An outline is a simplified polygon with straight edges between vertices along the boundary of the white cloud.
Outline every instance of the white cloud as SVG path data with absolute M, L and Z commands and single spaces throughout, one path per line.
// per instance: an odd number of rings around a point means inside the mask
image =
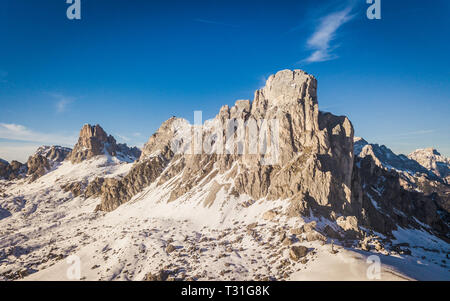
M 30 155 L 34 153 L 40 145 L 38 144 L 20 143 L 0 142 L 0 158 L 10 162 L 14 160 L 18 161 L 23 163 L 27 161 Z
M 430 134 L 436 132 L 436 129 L 426 129 L 424 130 L 420 130 L 404 133 L 402 133 L 395 136 L 401 137 L 399 136 L 412 136 L 423 135 Z
M 22 125 L 14 124 L 0 123 L 0 138 L 4 139 L 20 141 L 31 142 L 36 142 L 44 144 L 49 144 L 68 145 L 70 146 L 75 144 L 77 137 L 76 135 L 69 135 L 50 133 L 43 133 L 31 130 Z
M 67 106 L 75 101 L 75 98 L 73 97 L 66 96 L 62 94 L 58 93 L 46 93 L 57 100 L 56 104 L 55 102 L 56 110 L 58 113 L 62 113 L 66 111 L 67 110 Z
M 114 137 L 118 138 L 123 141 L 125 142 L 129 142 L 131 139 L 128 137 L 124 135 L 118 134 L 117 133 L 112 135 L 114 135 Z
M 302 61 L 306 63 L 321 62 L 331 60 L 337 58 L 337 56 L 331 52 L 337 47 L 331 46 L 331 42 L 336 38 L 336 33 L 339 28 L 344 24 L 351 20 L 355 15 L 351 15 L 352 7 L 353 6 L 349 6 L 342 10 L 334 12 L 322 18 L 318 26 L 315 30 L 313 34 L 307 41 L 307 48 L 313 51 L 310 56 Z

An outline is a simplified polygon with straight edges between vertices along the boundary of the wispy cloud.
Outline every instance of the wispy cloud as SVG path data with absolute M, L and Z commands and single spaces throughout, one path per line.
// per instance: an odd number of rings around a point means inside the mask
M 396 136 L 415 136 L 429 134 L 436 132 L 436 129 L 429 129 L 425 130 L 420 130 L 399 134 Z
M 353 7 L 351 4 L 342 10 L 336 11 L 325 16 L 320 19 L 319 23 L 311 37 L 307 41 L 307 48 L 313 52 L 305 59 L 301 61 L 304 63 L 310 63 L 327 61 L 336 59 L 338 56 L 332 52 L 338 47 L 332 44 L 332 41 L 336 39 L 336 31 L 343 25 L 353 19 L 355 15 L 351 14 Z
M 9 161 L 16 160 L 20 162 L 26 162 L 29 156 L 35 152 L 40 145 L 33 143 L 16 143 L 6 142 L 0 141 L 0 158 Z
M 50 92 L 52 93 L 46 93 L 50 96 L 56 100 L 55 107 L 57 112 L 60 113 L 66 112 L 67 110 L 68 105 L 69 105 L 75 101 L 75 98 L 73 97 L 67 96 L 60 93 L 54 93 Z
M 36 131 L 31 130 L 24 126 L 19 124 L 4 123 L 0 123 L 0 138 L 5 139 L 17 141 L 30 142 L 35 142 L 45 144 L 73 145 L 76 141 L 77 137 L 76 134 L 71 135 L 67 135 L 54 133 L 44 133 Z
M 195 23 L 196 22 L 208 24 L 218 25 L 223 26 L 232 27 L 236 28 L 239 27 L 239 26 L 231 24 L 219 22 L 211 20 L 201 19 L 194 19 Z
M 384 140 L 382 139 L 390 138 L 395 139 L 395 144 L 404 144 L 417 145 L 417 137 L 433 134 L 439 132 L 437 129 L 421 129 L 423 130 L 418 130 L 406 132 L 403 132 L 391 134 L 380 136 L 373 137 L 372 139 L 377 140 Z M 411 140 L 411 142 L 405 142 L 409 140 Z
M 117 134 L 112 134 L 117 138 L 118 138 L 123 141 L 125 142 L 129 142 L 131 139 L 127 136 L 121 134 L 115 133 Z

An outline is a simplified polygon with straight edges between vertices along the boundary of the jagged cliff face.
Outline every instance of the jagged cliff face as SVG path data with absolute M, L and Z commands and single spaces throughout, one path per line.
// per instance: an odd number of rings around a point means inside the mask
M 416 161 L 424 167 L 430 170 L 437 176 L 441 178 L 448 184 L 450 184 L 450 159 L 443 156 L 436 150 L 432 148 L 427 148 L 425 149 L 419 149 L 408 155 L 408 159 L 409 158 Z
M 372 157 L 376 164 L 381 167 L 385 167 L 388 169 L 394 169 L 401 172 L 405 172 L 411 174 L 411 175 L 422 174 L 433 178 L 433 175 L 430 170 L 419 164 L 418 162 L 403 155 L 397 155 L 390 149 L 383 145 L 371 144 L 361 138 L 357 137 L 355 139 L 355 156 L 363 158 L 368 156 Z
M 450 186 L 446 184 L 445 179 L 438 176 L 430 169 L 424 167 L 412 156 L 397 155 L 384 145 L 371 144 L 361 138 L 355 138 L 355 161 L 352 184 L 353 211 L 360 223 L 368 228 L 388 235 L 399 227 L 420 229 L 425 223 L 430 231 L 444 239 L 449 239 L 450 207 Z
M 64 160 L 71 151 L 71 149 L 59 146 L 40 146 L 33 155 L 31 155 L 25 165 L 17 161 L 13 161 L 10 163 L 0 159 L 0 178 L 11 180 L 28 177 L 31 183 L 48 172 Z
M 411 227 L 420 229 L 423 224 L 428 225 L 428 230 L 434 231 L 435 234 L 445 239 L 448 239 L 450 216 L 448 211 L 443 204 L 445 203 L 445 196 L 433 193 L 431 194 L 416 189 L 411 189 L 403 184 L 402 175 L 394 170 L 385 169 L 377 163 L 372 156 L 362 157 L 355 158 L 355 164 L 353 174 L 352 189 L 353 199 L 353 209 L 354 213 L 358 218 L 360 224 L 381 233 L 389 234 L 399 226 L 407 228 Z
M 56 167 L 59 163 L 63 162 L 72 150 L 69 148 L 58 146 L 42 146 L 28 159 L 27 164 L 28 173 L 26 174 L 30 177 L 30 181 L 34 181 L 45 174 L 52 169 Z
M 13 180 L 25 177 L 26 175 L 27 170 L 27 166 L 17 161 L 11 161 L 10 163 L 4 160 L 0 159 L 0 179 L 11 180 Z
M 284 70 L 270 77 L 263 89 L 256 91 L 254 101 L 239 100 L 233 107 L 223 106 L 216 117 L 203 125 L 200 135 L 203 146 L 199 152 L 194 141 L 198 128 L 192 127 L 184 120 L 172 118 L 165 122 L 157 132 L 149 140 L 143 150 L 140 160 L 124 179 L 112 181 L 103 187 L 102 202 L 99 209 L 110 211 L 130 199 L 144 188 L 153 183 L 160 185 L 172 179 L 171 201 L 191 192 L 197 186 L 212 183 L 213 191 L 202 200 L 206 204 L 213 202 L 218 191 L 223 189 L 231 196 L 246 194 L 257 200 L 263 198 L 268 200 L 287 199 L 292 201 L 292 214 L 302 214 L 316 207 L 325 208 L 329 211 L 343 212 L 350 209 L 351 195 L 350 191 L 353 165 L 353 128 L 348 118 L 319 113 L 317 98 L 317 82 L 314 77 L 300 70 Z M 255 143 L 253 126 L 258 134 L 263 133 L 267 134 L 267 143 L 263 152 L 261 144 L 256 152 L 251 150 Z M 228 137 L 230 125 L 239 128 L 239 124 L 246 124 L 242 131 L 233 132 L 234 142 L 224 141 L 217 136 Z M 190 134 L 194 134 L 194 138 L 188 143 Z
M 115 138 L 105 132 L 101 126 L 97 125 L 94 126 L 87 124 L 83 126 L 80 132 L 79 139 L 77 143 L 67 159 L 75 164 L 92 158 L 101 155 L 108 155 L 118 157 L 125 161 L 133 162 L 140 154 L 140 150 L 136 148 L 130 148 L 123 144 L 117 144 Z
M 335 268 L 338 277 L 353 269 L 356 255 L 383 255 L 383 265 L 393 260 L 414 275 L 413 279 L 448 279 L 447 261 L 450 238 L 450 186 L 425 167 L 426 162 L 395 154 L 386 147 L 370 144 L 360 138 L 353 142 L 353 128 L 349 119 L 318 111 L 316 78 L 299 70 L 284 70 L 269 78 L 264 88 L 255 92 L 254 101 L 240 100 L 232 107 L 223 106 L 216 117 L 203 123 L 189 124 L 185 119 L 169 118 L 149 139 L 142 151 L 119 144 L 99 126 L 84 125 L 74 150 L 42 147 L 30 158 L 27 165 L 0 160 L 0 176 L 13 177 L 41 177 L 33 183 L 25 180 L 11 181 L 0 180 L 0 258 L 8 261 L 7 265 L 0 265 L 0 279 L 18 279 L 35 272 L 29 279 L 45 280 L 46 274 L 60 280 L 64 277 L 67 266 L 64 255 L 83 254 L 82 270 L 88 271 L 87 280 L 124 279 L 155 279 L 155 271 L 179 279 L 261 280 L 296 279 L 298 271 L 308 278 L 324 266 L 314 260 L 346 268 Z M 356 280 L 366 279 L 367 261 L 362 257 L 362 273 Z M 428 161 L 442 162 L 434 150 Z M 228 265 L 233 255 L 234 268 Z M 117 253 L 123 258 L 118 266 Z
M 83 126 L 80 132 L 79 139 L 68 158 L 72 163 L 78 163 L 84 160 L 90 159 L 96 156 L 105 154 L 105 152 L 112 153 L 116 142 L 112 136 L 108 136 L 104 130 L 98 125 L 93 126 L 87 124 Z

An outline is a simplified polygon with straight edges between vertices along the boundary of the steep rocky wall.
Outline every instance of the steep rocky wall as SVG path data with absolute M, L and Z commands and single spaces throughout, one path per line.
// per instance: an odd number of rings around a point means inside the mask
M 27 167 L 26 165 L 14 160 L 9 163 L 7 161 L 3 160 L 0 159 L 0 179 L 11 180 L 13 180 L 25 177 L 27 172 Z
M 71 151 L 72 149 L 58 146 L 42 146 L 31 156 L 30 156 L 27 162 L 28 171 L 27 174 L 31 180 L 29 181 L 34 181 L 40 177 L 44 175 L 58 164 L 65 160 Z
M 107 134 L 100 125 L 94 125 L 85 124 L 81 129 L 78 141 L 69 155 L 66 159 L 75 164 L 92 158 L 101 155 L 109 155 L 117 157 L 124 160 L 132 162 L 133 161 L 140 156 L 141 152 L 137 147 L 130 148 L 125 144 L 118 144 L 113 136 Z
M 218 174 L 226 174 L 234 183 L 229 189 L 229 193 L 235 195 L 246 194 L 256 199 L 290 199 L 294 201 L 305 201 L 314 206 L 326 207 L 331 210 L 342 211 L 351 203 L 351 185 L 353 161 L 353 128 L 348 118 L 319 113 L 317 98 L 317 82 L 314 77 L 300 70 L 283 70 L 269 78 L 264 88 L 255 92 L 255 97 L 252 103 L 246 100 L 239 100 L 234 107 L 223 106 L 215 119 L 204 124 L 202 133 L 203 141 L 209 141 L 212 152 L 196 154 L 192 144 L 187 146 L 186 141 L 179 137 L 180 132 L 191 134 L 194 130 L 182 120 L 174 118 L 169 119 L 150 139 L 144 148 L 140 159 L 126 178 L 105 184 L 100 208 L 107 211 L 112 210 L 129 199 L 158 178 L 160 184 L 181 173 L 181 176 L 174 186 L 169 200 L 173 200 L 186 193 L 201 182 L 204 186 Z M 256 126 L 257 132 L 261 132 L 264 126 L 261 120 L 278 122 L 278 139 L 269 136 L 267 143 L 270 152 L 256 154 L 251 152 L 252 131 L 246 128 L 242 136 L 235 135 L 235 145 L 231 148 L 207 137 L 221 135 L 226 138 L 230 121 L 237 121 Z M 170 149 L 175 138 L 192 153 L 175 154 Z M 267 165 L 268 159 L 274 161 Z
M 421 229 L 423 224 L 428 226 L 428 230 L 448 241 L 449 241 L 449 228 L 450 216 L 448 211 L 443 208 L 438 199 L 439 195 L 407 190 L 401 185 L 400 174 L 393 170 L 387 170 L 378 165 L 370 155 L 363 158 L 357 158 L 354 166 L 352 186 L 352 195 L 353 201 L 352 208 L 353 214 L 357 216 L 360 224 L 381 233 L 389 234 L 392 230 L 396 230 L 398 226 L 406 228 L 414 227 Z

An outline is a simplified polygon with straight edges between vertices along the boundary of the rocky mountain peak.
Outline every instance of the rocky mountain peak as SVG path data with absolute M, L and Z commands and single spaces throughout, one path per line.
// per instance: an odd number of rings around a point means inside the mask
M 422 166 L 416 161 L 405 156 L 401 154 L 397 155 L 390 149 L 384 145 L 375 144 L 369 143 L 362 138 L 358 137 L 354 139 L 354 150 L 355 156 L 362 158 L 366 157 L 370 157 L 377 166 L 389 170 L 395 170 L 398 172 L 403 172 L 412 175 L 417 175 L 421 174 L 431 178 L 435 179 L 434 175 L 426 168 Z
M 52 146 L 43 146 L 39 147 L 35 153 L 35 155 L 41 155 L 45 157 L 49 160 L 56 162 L 60 162 L 64 161 L 67 156 L 72 150 L 71 148 L 56 145 Z
M 298 101 L 310 98 L 315 102 L 317 102 L 317 80 L 312 76 L 301 70 L 282 70 L 269 77 L 264 88 L 259 91 L 269 103 L 269 105 L 282 105 L 286 103 L 290 103 L 294 101 Z
M 311 107 L 317 106 L 317 82 L 314 77 L 301 70 L 282 70 L 273 75 L 270 76 L 266 82 L 265 87 L 255 92 L 255 98 L 252 104 L 252 114 L 255 116 L 264 116 L 266 112 L 274 109 L 279 110 L 284 110 L 300 103 L 309 111 Z
M 30 156 L 27 162 L 27 166 L 28 170 L 27 174 L 30 176 L 30 180 L 33 181 L 42 176 L 52 169 L 65 160 L 72 150 L 72 149 L 64 147 L 58 146 L 40 146 L 37 150 L 32 156 Z
M 131 162 L 137 159 L 140 155 L 140 151 L 136 148 L 130 148 L 125 144 L 118 144 L 113 136 L 107 134 L 99 124 L 95 125 L 85 124 L 81 129 L 78 141 L 68 158 L 73 163 L 79 163 L 85 160 L 87 160 L 99 155 L 108 155 L 116 157 L 122 160 Z
M 419 149 L 415 151 L 408 155 L 408 158 L 417 162 L 422 166 L 427 169 L 432 171 L 436 175 L 444 180 L 448 184 L 450 184 L 450 158 L 441 155 L 436 149 L 432 148 L 426 148 L 424 149 Z
M 428 157 L 437 156 L 441 156 L 441 155 L 435 148 L 429 147 L 431 148 L 418 149 L 413 152 L 407 156 L 415 157 L 413 156 L 420 157 Z
M 317 82 L 314 77 L 301 70 L 283 70 L 269 77 L 264 88 L 255 92 L 255 98 L 252 103 L 248 100 L 238 100 L 233 107 L 223 106 L 215 118 L 206 122 L 202 128 L 202 141 L 209 141 L 208 148 L 215 150 L 212 154 L 204 151 L 174 155 L 170 144 L 177 136 L 189 139 L 192 132 L 190 126 L 185 120 L 172 118 L 165 122 L 156 133 L 151 136 L 139 161 L 125 178 L 104 188 L 100 209 L 108 211 L 112 210 L 158 179 L 161 184 L 168 180 L 178 176 L 171 193 L 170 200 L 175 200 L 192 190 L 202 180 L 218 189 L 223 188 L 231 195 L 247 195 L 255 199 L 266 198 L 270 200 L 283 199 L 292 199 L 294 210 L 308 212 L 310 207 L 316 206 L 330 208 L 341 211 L 350 203 L 350 191 L 353 162 L 353 126 L 347 117 L 319 113 L 317 98 Z M 257 133 L 250 133 L 249 128 L 245 130 L 231 153 L 224 151 L 228 141 L 207 140 L 211 137 L 228 137 L 229 124 L 236 119 L 245 124 L 253 124 Z M 271 125 L 270 132 L 278 134 L 267 138 L 270 151 L 263 153 L 250 153 L 250 148 L 258 143 L 251 140 L 258 135 L 265 134 L 261 121 L 269 122 L 274 121 L 275 126 Z M 228 185 L 219 183 L 224 180 L 215 179 L 216 176 L 232 183 Z M 210 203 L 214 201 L 214 197 L 210 196 L 205 202 Z M 242 149 L 242 153 L 238 153 L 237 149 Z
M 96 139 L 103 142 L 107 142 L 109 137 L 113 137 L 112 136 L 108 136 L 101 126 L 97 124 L 98 125 L 95 125 L 85 124 L 82 128 L 80 132 L 79 139 L 80 137 L 81 142 L 88 141 L 91 139 Z M 88 145 L 88 143 L 85 144 Z
M 11 180 L 12 180 L 25 177 L 27 170 L 27 169 L 26 165 L 14 160 L 9 163 L 8 161 L 1 159 L 0 160 L 0 179 Z

